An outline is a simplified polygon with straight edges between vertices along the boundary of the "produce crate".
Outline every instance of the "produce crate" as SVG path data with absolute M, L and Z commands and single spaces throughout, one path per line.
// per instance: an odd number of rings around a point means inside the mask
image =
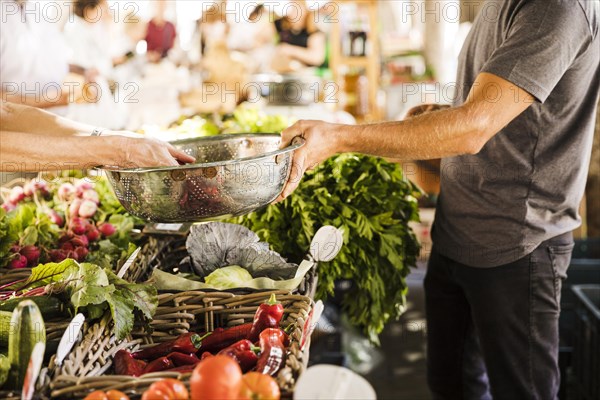
M 167 243 L 161 249 L 148 263 L 137 263 L 129 269 L 130 276 L 138 282 L 145 281 L 149 279 L 154 268 L 157 268 L 167 272 L 172 272 L 174 268 L 177 268 L 181 260 L 188 255 L 186 247 L 186 238 L 175 237 Z M 318 265 L 316 264 L 308 272 L 298 287 L 291 293 L 314 298 L 318 280 L 317 269 Z M 245 288 L 226 290 L 232 293 L 239 294 L 258 293 L 265 290 Z
M 582 400 L 596 400 L 600 398 L 600 285 L 577 285 L 572 288 L 577 299 L 576 310 L 577 317 L 576 324 L 576 332 L 573 356 L 573 369 L 575 398 Z
M 312 308 L 313 302 L 309 297 L 291 294 L 281 291 L 270 291 L 240 295 L 226 292 L 212 292 L 190 291 L 178 293 L 160 293 L 158 311 L 146 332 L 138 326 L 126 340 L 118 341 L 113 333 L 109 317 L 92 326 L 76 344 L 60 367 L 56 367 L 52 359 L 50 367 L 51 380 L 48 391 L 52 398 L 82 398 L 91 391 L 117 389 L 134 396 L 139 395 L 154 382 L 167 377 L 178 378 L 189 384 L 190 374 L 182 374 L 175 372 L 164 372 L 148 374 L 138 378 L 127 376 L 112 375 L 112 362 L 114 354 L 121 349 L 135 350 L 173 339 L 186 332 L 209 332 L 219 327 L 230 327 L 252 321 L 257 307 L 275 293 L 285 309 L 281 327 L 293 326 L 290 336 L 291 342 L 286 359 L 285 367 L 277 374 L 276 379 L 280 386 L 283 398 L 291 398 L 296 381 L 305 368 L 308 360 L 308 342 L 303 351 L 299 346 L 304 325 Z

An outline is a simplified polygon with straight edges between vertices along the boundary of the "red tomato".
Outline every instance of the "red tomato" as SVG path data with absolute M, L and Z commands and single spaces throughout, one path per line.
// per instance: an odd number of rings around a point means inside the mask
M 95 391 L 87 395 L 84 399 L 85 400 L 108 400 L 108 397 L 105 392 L 98 390 L 99 391 Z
M 128 396 L 124 393 L 120 391 L 116 390 L 110 390 L 106 392 L 108 399 L 109 400 L 130 400 Z
M 238 399 L 242 378 L 242 372 L 240 367 L 236 361 L 227 356 L 222 355 L 218 355 L 213 357 L 209 357 L 201 361 L 194 370 L 190 381 L 191 391 L 191 398 L 195 400 L 231 400 Z
M 150 386 L 149 390 L 157 390 L 166 394 L 169 396 L 170 400 L 189 400 L 189 394 L 187 389 L 183 383 L 177 379 L 167 378 L 154 383 Z
M 143 393 L 141 400 L 172 400 L 169 394 L 162 391 L 158 389 L 150 387 L 150 388 Z
M 278 384 L 271 376 L 257 372 L 247 372 L 243 377 L 239 396 L 241 400 L 280 400 L 280 390 Z

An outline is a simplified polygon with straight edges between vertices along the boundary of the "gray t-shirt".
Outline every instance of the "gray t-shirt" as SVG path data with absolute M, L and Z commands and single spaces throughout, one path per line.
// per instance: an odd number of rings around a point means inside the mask
M 592 145 L 594 124 L 600 88 L 599 0 L 488 0 L 476 20 L 460 55 L 455 106 L 463 103 L 479 72 L 488 72 L 503 78 L 533 95 L 536 101 L 524 112 L 493 137 L 477 155 L 468 155 L 443 159 L 441 167 L 441 192 L 432 234 L 435 247 L 441 254 L 472 267 L 494 267 L 515 261 L 532 252 L 541 242 L 573 230 L 580 224 L 578 208 L 584 192 Z M 487 92 L 491 102 L 498 94 L 491 87 Z

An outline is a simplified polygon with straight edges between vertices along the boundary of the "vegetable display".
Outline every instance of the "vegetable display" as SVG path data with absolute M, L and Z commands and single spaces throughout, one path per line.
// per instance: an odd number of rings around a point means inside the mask
M 126 213 L 115 197 L 106 180 L 96 177 L 87 179 L 63 178 L 50 182 L 39 180 L 28 181 L 24 186 L 16 186 L 11 189 L 2 189 L 2 207 L 0 211 L 0 267 L 16 269 L 35 266 L 40 263 L 59 262 L 70 257 L 80 262 L 87 261 L 106 267 L 111 267 L 126 256 L 132 249 L 130 233 L 134 226 L 135 219 Z
M 236 108 L 232 114 L 221 115 L 215 114 L 210 114 L 187 116 L 182 116 L 166 130 L 147 128 L 143 129 L 141 132 L 152 135 L 157 135 L 160 139 L 170 141 L 205 136 L 212 136 L 224 133 L 279 133 L 290 125 L 292 121 L 285 117 L 280 115 L 268 115 L 260 110 L 256 107 L 248 104 L 242 104 Z
M 420 193 L 417 187 L 405 178 L 400 166 L 377 158 L 348 154 L 343 154 L 329 159 L 314 170 L 307 173 L 297 190 L 284 201 L 234 220 L 255 232 L 276 251 L 292 259 L 298 259 L 305 254 L 315 233 L 321 226 L 332 225 L 343 230 L 344 245 L 334 261 L 318 264 L 319 283 L 317 287 L 317 298 L 325 298 L 332 294 L 337 280 L 346 279 L 352 281 L 352 287 L 342 300 L 342 307 L 352 324 L 361 328 L 373 342 L 378 342 L 378 336 L 389 319 L 399 317 L 403 310 L 407 288 L 405 278 L 416 263 L 419 247 L 416 237 L 408 226 L 408 222 L 418 220 L 417 198 Z

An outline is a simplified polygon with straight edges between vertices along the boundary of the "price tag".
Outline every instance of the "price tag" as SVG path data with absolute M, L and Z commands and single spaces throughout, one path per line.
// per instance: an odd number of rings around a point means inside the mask
M 192 224 L 190 223 L 153 223 L 147 224 L 144 228 L 143 233 L 147 234 L 170 235 L 182 235 L 184 236 L 188 234 Z

